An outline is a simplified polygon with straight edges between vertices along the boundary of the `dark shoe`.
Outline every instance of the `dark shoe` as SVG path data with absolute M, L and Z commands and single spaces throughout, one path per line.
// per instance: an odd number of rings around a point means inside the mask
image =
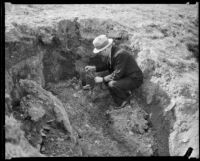
M 122 102 L 120 106 L 116 107 L 118 109 L 124 108 L 127 104 L 130 104 L 130 99 L 131 101 L 132 94 L 130 94 L 126 99 L 126 100 Z
M 83 90 L 90 90 L 91 88 L 92 87 L 88 84 L 84 86 L 83 85 Z
M 122 105 L 118 105 L 113 108 L 115 109 L 120 109 L 125 107 L 128 103 L 127 101 L 124 101 L 120 104 Z
M 120 108 L 122 108 L 126 106 L 129 102 L 128 101 L 124 101 L 121 105 Z

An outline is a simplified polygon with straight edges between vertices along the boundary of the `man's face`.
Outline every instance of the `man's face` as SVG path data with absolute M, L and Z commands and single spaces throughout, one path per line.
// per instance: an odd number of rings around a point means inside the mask
M 107 56 L 109 55 L 109 50 L 110 52 L 109 48 L 109 47 L 99 53 L 101 54 L 101 55 L 106 57 Z

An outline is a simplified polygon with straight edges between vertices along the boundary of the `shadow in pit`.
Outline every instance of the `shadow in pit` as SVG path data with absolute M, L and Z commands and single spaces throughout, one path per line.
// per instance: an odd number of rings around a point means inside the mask
M 142 95 L 142 87 L 141 87 L 134 92 L 135 98 L 141 108 L 142 107 L 149 115 L 149 119 L 148 117 L 149 124 L 152 128 L 152 130 L 155 141 L 153 146 L 154 156 L 169 156 L 169 141 L 168 139 L 170 134 L 170 130 L 174 122 L 175 118 L 174 113 L 174 109 L 172 109 L 170 115 L 164 115 L 163 110 L 170 104 L 171 100 L 169 96 L 158 84 L 151 82 L 147 85 L 156 87 L 157 85 L 157 89 L 154 95 L 150 104 L 147 104 L 145 99 Z

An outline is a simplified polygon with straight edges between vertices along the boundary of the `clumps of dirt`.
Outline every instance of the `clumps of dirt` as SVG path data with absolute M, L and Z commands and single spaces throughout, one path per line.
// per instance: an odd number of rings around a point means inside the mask
M 189 51 L 192 52 L 194 57 L 199 61 L 199 43 L 198 45 L 197 40 L 193 40 L 191 37 L 191 40 L 186 43 L 186 45 Z
M 58 127 L 54 126 L 54 128 L 50 128 L 48 132 L 46 132 L 46 135 L 44 139 L 40 150 L 41 152 L 42 153 L 48 156 L 63 157 L 78 156 L 82 156 L 82 150 L 78 144 L 74 144 L 71 140 L 68 135 L 67 135 L 63 132 L 56 128 Z
M 43 89 L 39 83 L 38 85 L 35 81 L 29 80 L 20 80 L 20 86 L 27 92 L 25 96 L 21 99 L 20 104 L 17 111 L 12 113 L 15 114 L 15 118 L 11 119 L 16 122 L 16 118 L 20 123 L 19 127 L 17 122 L 15 126 L 11 121 L 13 127 L 10 127 L 9 121 L 5 124 L 8 125 L 8 132 L 6 133 L 6 137 L 8 141 L 14 144 L 12 140 L 23 136 L 23 142 L 26 142 L 27 146 L 30 146 L 38 152 L 36 154 L 33 150 L 31 155 L 40 156 L 44 156 L 38 154 L 43 153 L 48 156 L 54 155 L 59 156 L 81 156 L 82 154 L 79 146 L 77 146 L 76 136 L 75 135 L 72 128 L 67 114 L 62 103 L 54 96 L 49 92 Z M 22 152 L 18 154 L 14 154 L 12 146 L 9 144 L 6 156 L 9 152 L 8 157 L 12 157 L 29 156 L 29 152 L 25 155 L 22 150 Z M 19 148 L 23 148 L 24 145 L 19 144 Z M 54 154 L 51 150 L 57 150 Z M 21 132 L 19 137 L 17 131 Z M 58 147 L 52 149 L 52 145 L 53 147 Z M 63 143 L 63 139 L 66 140 Z M 18 128 L 14 127 L 18 126 Z
M 187 34 L 183 35 L 182 39 L 179 41 L 185 44 L 188 50 L 188 51 L 192 53 L 192 56 L 190 58 L 194 57 L 198 62 L 199 60 L 199 35 L 198 31 L 199 25 L 197 18 L 196 20 L 190 19 L 192 20 L 188 20 L 189 22 L 185 24 L 185 29 Z
M 64 109 L 63 104 L 54 96 L 50 93 L 45 90 L 40 86 L 33 81 L 29 80 L 20 80 L 20 84 L 21 86 L 28 94 L 21 102 L 21 107 L 24 111 L 25 115 L 31 116 L 31 121 L 32 119 L 35 123 L 39 123 L 43 122 L 40 120 L 44 120 L 44 124 L 50 120 L 46 120 L 43 118 L 53 119 L 53 120 L 63 124 L 64 129 L 70 134 L 70 137 L 72 137 L 73 131 L 72 133 L 72 128 L 68 119 L 68 116 Z
M 145 111 L 140 108 L 136 102 L 132 102 L 132 104 L 131 105 L 119 110 L 113 110 L 110 114 L 111 119 L 113 123 L 113 124 L 110 130 L 110 133 L 114 139 L 116 139 L 120 144 L 121 148 L 123 147 L 127 150 L 125 150 L 126 155 L 135 156 L 140 155 L 145 156 L 149 156 L 153 155 L 153 151 L 152 147 L 154 146 L 154 139 L 151 131 L 151 127 L 149 125 L 148 115 Z
M 102 34 L 106 34 L 107 36 L 116 40 L 124 40 L 124 42 L 129 40 L 129 34 L 124 28 L 124 26 L 119 23 L 116 22 L 110 19 L 100 19 L 94 18 L 92 19 L 82 19 L 78 21 L 80 24 L 80 33 L 83 38 L 87 39 L 92 40 L 98 35 Z
M 39 156 L 40 152 L 44 150 L 44 146 L 47 140 L 59 133 L 63 134 L 55 137 L 62 139 L 63 135 L 69 142 L 70 143 L 64 142 L 70 147 L 74 147 L 76 144 L 76 137 L 74 133 L 63 105 L 59 100 L 49 92 L 43 89 L 39 83 L 38 85 L 35 81 L 29 80 L 20 80 L 20 85 L 26 93 L 24 97 L 20 101 L 20 105 L 14 109 L 12 107 L 11 115 L 6 121 L 6 126 L 7 130 L 6 135 L 7 141 L 9 141 L 8 147 L 6 154 L 9 157 L 32 156 L 32 155 Z M 23 148 L 24 144 L 29 144 L 25 146 L 30 146 L 37 151 L 37 153 L 32 150 L 32 154 L 27 153 L 24 154 L 19 148 Z M 11 144 L 17 144 L 19 150 L 14 154 Z M 81 155 L 73 149 L 74 153 L 69 155 Z M 68 155 L 66 149 L 62 153 Z M 57 131 L 58 131 L 51 135 L 52 132 Z M 8 102 L 10 97 L 7 96 Z M 61 152 L 56 154 L 59 156 Z M 48 151 L 45 153 L 49 155 Z M 13 118 L 12 114 L 13 114 L 15 118 Z M 22 140 L 22 146 L 20 140 Z M 18 121 L 14 120 L 17 119 Z
M 21 123 L 14 118 L 12 114 L 11 116 L 6 116 L 5 119 L 5 158 L 8 159 L 14 158 L 17 157 L 43 157 L 46 155 L 43 155 L 35 148 L 31 146 L 29 142 L 25 138 L 23 130 L 21 130 Z
M 28 44 L 27 45 L 24 41 L 18 40 L 14 40 L 14 42 L 10 41 L 14 39 L 12 39 L 6 41 L 6 45 L 5 50 L 6 54 L 5 55 L 5 71 L 6 69 L 5 75 L 6 79 L 5 84 L 5 91 L 10 97 L 11 104 L 14 106 L 19 106 L 20 99 L 24 96 L 24 91 L 20 88 L 19 84 L 19 80 L 22 79 L 30 79 L 35 81 L 43 86 L 45 85 L 45 82 L 43 74 L 43 65 L 42 60 L 43 58 L 42 49 L 39 48 L 34 41 L 34 39 L 32 43 Z M 9 32 L 8 35 L 6 36 L 9 36 Z

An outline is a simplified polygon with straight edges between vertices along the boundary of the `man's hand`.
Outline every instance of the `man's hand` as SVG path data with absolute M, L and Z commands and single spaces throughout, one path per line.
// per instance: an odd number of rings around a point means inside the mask
M 95 79 L 95 83 L 102 83 L 103 82 L 103 78 L 98 76 L 96 77 L 95 77 L 94 81 Z
M 111 74 L 109 75 L 108 75 L 104 77 L 104 81 L 107 82 L 112 81 L 112 74 Z
M 85 71 L 87 72 L 92 71 L 96 71 L 96 67 L 94 66 L 85 66 Z

